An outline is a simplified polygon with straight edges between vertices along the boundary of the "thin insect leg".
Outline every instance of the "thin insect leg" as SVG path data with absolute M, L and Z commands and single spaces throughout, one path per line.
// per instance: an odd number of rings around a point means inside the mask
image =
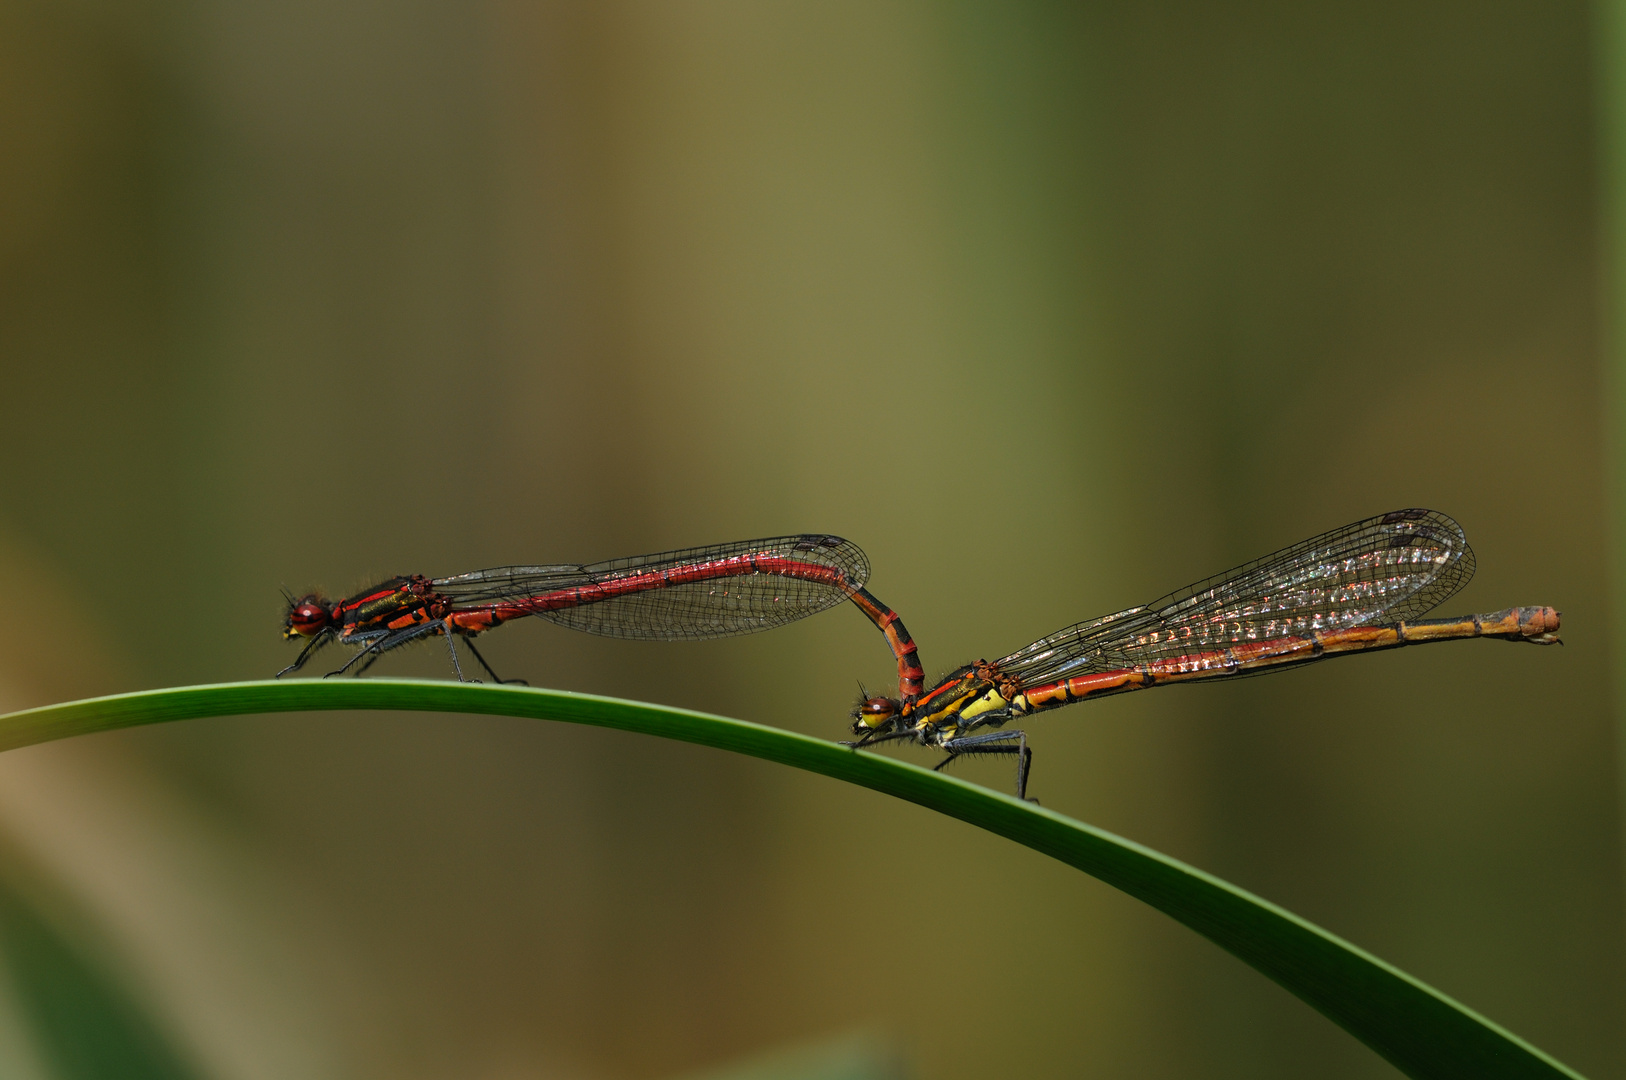
M 365 674 L 369 668 L 379 660 L 383 655 L 383 651 L 381 650 L 373 653 L 366 663 L 356 670 L 355 677 L 359 678 Z
M 370 666 L 382 653 L 404 644 L 436 629 L 439 623 L 425 624 L 385 634 L 368 644 L 339 669 L 329 673 L 324 678 L 340 675 L 364 658 L 371 657 L 365 666 Z
M 915 737 L 917 733 L 912 729 L 879 733 L 879 729 L 872 729 L 864 734 L 860 739 L 852 741 L 842 741 L 838 744 L 853 749 L 863 748 L 898 739 Z
M 933 771 L 940 771 L 962 754 L 977 755 L 1013 755 L 1017 757 L 1016 795 L 1019 799 L 1028 800 L 1025 793 L 1031 766 L 1032 753 L 1026 742 L 1025 731 L 995 731 L 971 736 L 964 736 L 947 740 L 941 746 L 950 755 L 934 767 Z
M 453 666 L 459 682 L 478 682 L 478 680 L 469 680 L 463 676 L 449 623 L 442 622 L 443 634 L 447 642 Z
M 498 676 L 475 647 L 471 637 L 465 635 L 464 642 L 471 652 L 491 677 L 495 683 L 510 685 L 515 684 L 529 686 L 528 682 L 522 679 L 504 680 Z
M 327 678 L 342 674 L 364 657 L 381 655 L 387 646 L 384 644 L 390 640 L 390 635 L 385 636 L 369 643 L 363 649 L 358 652 L 340 668 L 330 672 L 322 677 Z
M 279 678 L 302 667 L 313 652 L 326 643 L 331 639 L 331 631 L 324 629 L 310 640 L 300 653 L 294 662 L 277 673 L 275 678 Z

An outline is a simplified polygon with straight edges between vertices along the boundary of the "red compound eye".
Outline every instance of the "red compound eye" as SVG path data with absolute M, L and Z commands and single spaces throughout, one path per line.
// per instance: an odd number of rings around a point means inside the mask
M 307 637 L 314 636 L 331 623 L 331 611 L 313 597 L 308 597 L 293 606 L 290 610 L 287 619 L 287 628 L 290 636 L 296 635 Z

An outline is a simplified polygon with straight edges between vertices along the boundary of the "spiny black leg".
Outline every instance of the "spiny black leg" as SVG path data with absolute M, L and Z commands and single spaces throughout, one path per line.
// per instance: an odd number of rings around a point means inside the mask
M 390 632 L 370 642 L 338 670 L 328 673 L 327 678 L 342 674 L 365 657 L 367 661 L 357 673 L 357 677 L 375 662 L 383 653 L 417 638 L 433 630 L 436 624 L 428 624 Z
M 859 740 L 849 741 L 839 741 L 838 745 L 854 749 L 863 748 L 898 739 L 909 737 L 915 734 L 912 730 L 878 733 L 880 729 L 869 729 Z
M 321 645 L 325 644 L 331 635 L 331 630 L 324 629 L 312 638 L 302 650 L 294 662 L 277 673 L 275 678 L 279 678 L 302 667 L 314 651 Z
M 942 746 L 951 756 L 933 770 L 940 770 L 960 754 L 987 755 L 1013 755 L 1017 757 L 1017 797 L 1026 801 L 1039 802 L 1025 795 L 1031 764 L 1031 750 L 1026 744 L 1025 732 L 1017 731 L 1005 732 L 1001 731 L 947 740 Z
M 440 623 L 427 623 L 390 632 L 372 641 L 363 648 L 342 667 L 324 677 L 330 677 L 341 674 L 357 663 L 365 658 L 366 662 L 356 673 L 356 677 L 360 677 L 385 652 L 414 640 L 439 629 Z
M 522 679 L 504 680 L 497 676 L 494 671 L 475 647 L 471 637 L 464 636 L 465 644 L 473 654 L 495 683 L 509 685 L 514 684 L 528 686 L 528 682 Z
M 368 645 L 357 653 L 340 668 L 323 676 L 327 678 L 342 674 L 355 664 L 359 660 L 372 654 L 381 655 L 384 643 L 389 638 L 383 638 Z
M 478 682 L 478 680 L 467 680 L 462 673 L 452 633 L 447 625 L 443 623 L 443 634 L 447 642 L 454 670 L 459 682 Z

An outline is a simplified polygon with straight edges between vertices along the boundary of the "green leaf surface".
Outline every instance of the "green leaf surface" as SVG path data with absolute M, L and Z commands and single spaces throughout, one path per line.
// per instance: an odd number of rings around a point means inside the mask
M 272 680 L 131 693 L 52 706 L 0 716 L 0 750 L 92 732 L 201 717 L 317 710 L 408 710 L 534 718 L 626 730 L 725 749 L 839 779 L 899 797 L 999 834 L 1071 865 L 1170 915 L 1277 982 L 1414 1078 L 1575 1078 L 1579 1074 L 1434 989 L 1297 916 L 1228 883 L 1140 845 L 1029 803 L 924 768 L 809 737 L 728 718 L 617 699 L 529 688 L 412 680 Z

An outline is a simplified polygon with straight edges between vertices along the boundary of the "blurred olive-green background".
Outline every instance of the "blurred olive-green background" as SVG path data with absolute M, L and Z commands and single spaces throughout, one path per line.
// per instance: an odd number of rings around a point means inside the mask
M 1119 697 L 1034 720 L 1034 791 L 1045 803 L 1249 887 L 1421 977 L 1594 1078 L 1626 1077 L 1620 846 L 1610 688 L 1598 117 L 1590 8 L 1577 4 L 445 4 L 0 0 L 0 698 L 3 708 L 139 687 L 265 677 L 287 662 L 279 588 L 344 593 L 385 575 L 604 558 L 791 531 L 838 532 L 869 551 L 873 590 L 905 616 L 932 675 L 1366 515 L 1420 504 L 1462 521 L 1481 569 L 1447 614 L 1542 602 L 1564 610 L 1563 650 L 1477 642 L 1383 654 L 1229 685 Z M 860 1046 L 874 1076 L 1394 1077 L 1392 1068 L 1285 992 L 1179 925 L 1042 856 L 884 797 L 751 760 L 599 730 L 462 716 L 312 715 L 202 721 L 12 751 L 0 761 L 0 1070 L 30 1078 L 124 1075 L 88 1050 L 109 1030 L 153 1048 L 153 1076 L 635 1079 L 709 1074 L 801 1047 Z M 859 679 L 884 686 L 893 664 L 870 624 L 847 607 L 760 638 L 673 645 L 606 642 L 536 622 L 487 638 L 492 664 L 541 685 L 650 699 L 838 738 Z M 392 653 L 377 674 L 447 675 L 439 646 Z M 961 775 L 1004 788 L 1008 767 L 974 762 Z

